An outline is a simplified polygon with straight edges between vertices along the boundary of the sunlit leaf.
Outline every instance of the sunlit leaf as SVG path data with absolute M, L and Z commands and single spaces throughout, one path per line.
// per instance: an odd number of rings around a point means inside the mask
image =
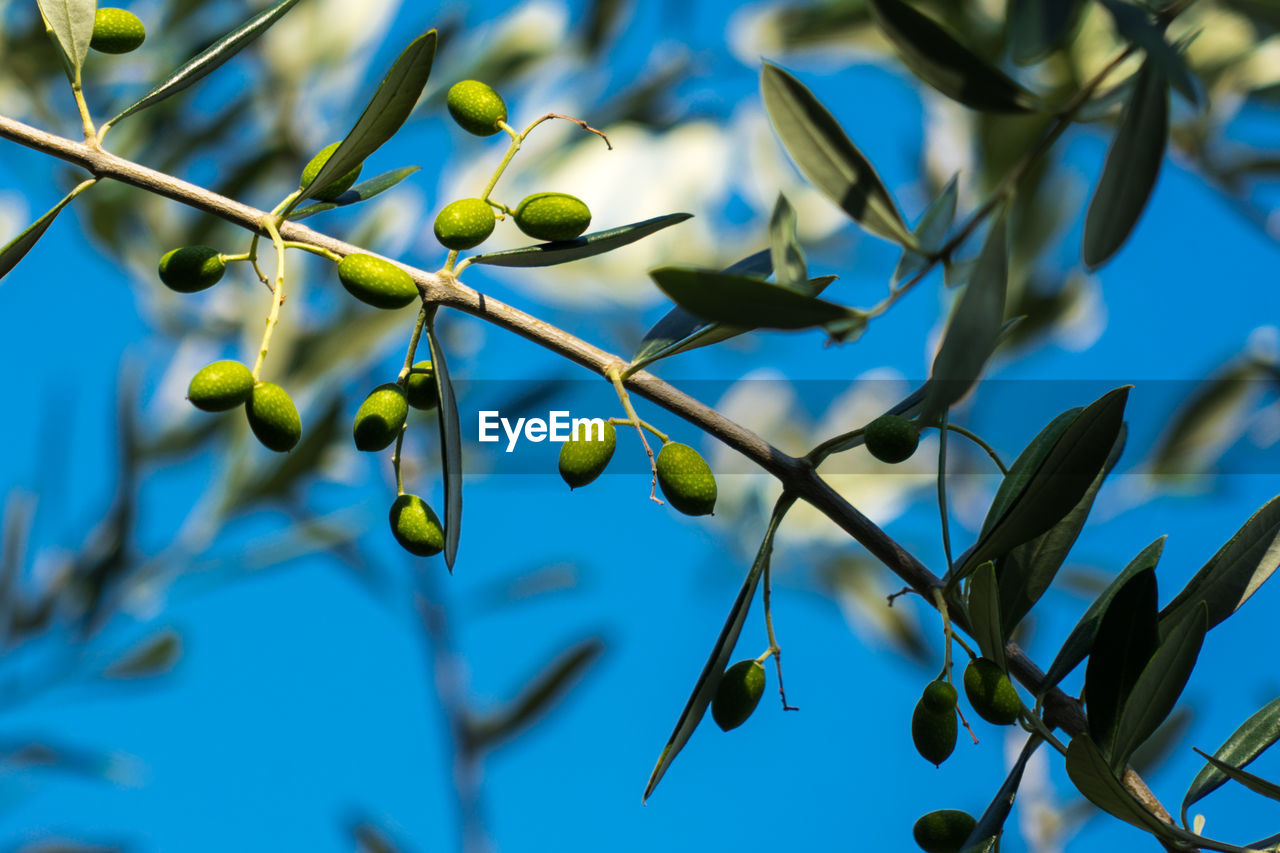
M 0 249 L 0 279 L 7 275 L 25 256 L 44 234 L 57 216 L 78 194 L 78 190 L 74 190 L 62 198 L 57 204 Z
M 783 194 L 779 193 L 770 221 L 769 230 L 775 283 L 781 286 L 796 289 L 802 288 L 809 278 L 805 258 L 799 244 L 797 233 L 797 216 L 795 210 Z
M 1280 697 L 1273 700 L 1248 718 L 1214 753 L 1214 758 L 1238 768 L 1243 768 L 1280 739 Z M 1227 782 L 1227 775 L 1210 763 L 1200 770 L 1190 785 L 1182 803 L 1182 811 L 1184 822 L 1189 807 Z
M 1102 615 L 1089 655 L 1085 681 L 1086 707 L 1091 738 L 1105 756 L 1112 758 L 1112 767 L 1116 766 L 1114 743 L 1120 718 L 1133 689 L 1158 646 L 1157 609 L 1157 584 L 1153 568 L 1134 575 L 1115 595 Z
M 1211 766 L 1222 774 L 1243 785 L 1250 790 L 1261 795 L 1274 800 L 1280 801 L 1280 786 L 1252 773 L 1243 770 L 1238 767 L 1207 754 L 1195 747 L 1196 752 L 1206 759 Z
M 358 183 L 332 200 L 310 204 L 293 212 L 287 217 L 295 222 L 322 212 L 366 201 L 396 186 L 406 178 L 421 168 L 417 166 L 410 166 L 387 172 L 369 180 Z
M 478 255 L 469 259 L 473 263 L 509 267 L 538 267 L 556 265 L 602 254 L 632 243 L 663 229 L 693 217 L 691 213 L 673 213 L 603 231 L 587 234 L 571 240 L 543 243 L 530 246 Z
M 79 81 L 92 37 L 97 6 L 96 0 L 37 0 L 43 17 L 54 34 L 70 65 L 73 80 Z
M 428 319 L 426 330 L 433 365 L 439 403 L 437 407 L 438 421 L 441 440 L 441 458 L 445 496 L 445 511 L 444 516 L 445 536 L 444 559 L 451 573 L 459 543 L 462 508 L 462 437 L 456 399 L 444 354 L 435 331 L 435 318 L 434 313 Z
M 706 321 L 745 327 L 795 330 L 810 328 L 845 320 L 865 320 L 865 315 L 853 309 L 806 295 L 791 289 L 757 279 L 711 271 L 671 267 L 664 267 L 650 271 L 650 276 L 664 293 L 683 308 Z
M 941 246 L 954 220 L 957 205 L 958 187 L 958 175 L 954 175 L 922 215 L 913 232 L 920 251 L 909 248 L 905 249 L 890 282 L 895 284 L 913 277 L 929 265 L 930 259 L 925 253 L 935 253 Z

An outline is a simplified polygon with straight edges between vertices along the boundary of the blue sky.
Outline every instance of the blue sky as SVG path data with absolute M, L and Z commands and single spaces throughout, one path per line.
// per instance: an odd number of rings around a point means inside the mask
M 356 459 L 341 483 L 323 482 L 306 494 L 312 509 L 350 513 L 390 585 L 377 597 L 332 558 L 308 556 L 253 575 L 237 559 L 278 538 L 290 519 L 277 511 L 238 520 L 213 550 L 231 570 L 178 581 L 157 609 L 114 624 L 97 651 L 109 654 L 165 625 L 183 631 L 186 654 L 172 675 L 119 692 L 72 685 L 4 710 L 0 741 L 45 740 L 111 756 L 122 782 L 0 767 L 0 845 L 60 835 L 143 850 L 352 850 L 348 821 L 369 818 L 411 851 L 456 849 L 459 839 L 447 733 L 414 600 L 414 571 L 428 573 L 427 591 L 446 605 L 466 696 L 477 710 L 495 709 L 568 645 L 599 635 L 607 650 L 574 691 L 543 720 L 484 760 L 483 817 L 499 851 L 703 849 L 911 849 L 911 822 L 934 807 L 981 811 L 1004 776 L 1003 731 L 975 721 L 981 747 L 965 744 L 937 771 L 913 752 L 908 732 L 912 705 L 938 665 L 918 666 L 859 635 L 812 580 L 823 560 L 863 553 L 795 535 L 779 546 L 774 607 L 795 714 L 777 710 L 773 669 L 762 706 L 744 727 L 724 735 L 706 720 L 645 807 L 642 788 L 713 642 L 760 535 L 651 505 L 633 436 L 621 434 L 618 452 L 630 461 L 581 492 L 570 493 L 554 473 L 469 477 L 462 549 L 452 577 L 439 559 L 412 561 L 389 540 L 384 460 Z M 1180 396 L 1277 317 L 1280 295 L 1268 283 L 1278 252 L 1179 163 L 1167 161 L 1146 216 L 1122 253 L 1099 274 L 1106 326 L 1084 352 L 1053 345 L 998 367 L 996 378 L 1036 393 L 984 410 L 982 389 L 961 417 L 1011 459 L 1051 415 L 1132 381 L 1130 446 L 1071 562 L 1113 573 L 1158 535 L 1171 534 L 1159 573 L 1162 603 L 1278 488 L 1274 450 L 1243 440 L 1202 494 L 1135 501 L 1141 459 Z M 0 356 L 10 367 L 10 416 L 0 424 L 4 489 L 40 493 L 32 552 L 77 548 L 110 496 L 115 476 L 114 408 L 122 369 L 139 378 L 150 401 L 175 353 L 141 318 L 143 286 L 77 237 L 77 220 L 66 215 L 0 290 Z M 656 371 L 678 383 L 774 370 L 810 393 L 826 393 L 880 365 L 915 380 L 927 371 L 926 344 L 946 295 L 926 284 L 853 345 L 825 349 L 820 334 L 760 334 L 758 340 L 682 355 Z M 565 75 L 616 92 L 663 50 L 687 48 L 701 72 L 679 89 L 679 106 L 727 123 L 756 98 L 757 70 L 726 52 L 732 3 L 645 4 L 609 54 L 610 67 Z M 1280 687 L 1265 648 L 1276 593 L 1265 587 L 1240 615 L 1212 632 L 1185 695 L 1198 714 L 1183 747 L 1149 781 L 1172 807 L 1200 765 L 1190 746 L 1211 750 Z M 864 62 L 777 56 L 815 89 L 868 152 L 913 219 L 923 204 L 913 190 L 921 141 L 921 102 L 898 68 Z M 463 394 L 469 378 L 520 384 L 543 377 L 573 379 L 566 406 L 601 400 L 587 375 L 528 343 L 451 313 L 440 321 L 460 350 L 450 363 Z M 465 281 L 619 352 L 667 309 L 655 292 L 633 304 L 573 305 L 472 268 Z M 831 297 L 860 305 L 874 299 L 897 258 L 887 243 L 853 237 L 852 226 L 809 257 L 813 271 L 841 273 Z M 194 505 L 218 460 L 190 459 L 144 488 L 145 543 L 162 546 Z M 441 111 L 380 152 L 381 164 L 460 162 L 488 150 L 454 132 Z M 1240 843 L 1275 832 L 1275 806 L 1226 789 L 1202 804 L 1210 832 Z M 1080 593 L 1056 591 L 1038 616 L 1030 652 L 1044 666 L 1088 602 Z M 941 562 L 936 509 L 926 488 L 888 529 L 932 566 Z M 0 188 L 46 202 L 49 167 L 40 156 L 6 144 Z M 1101 165 L 1107 138 L 1093 126 L 1065 138 L 1064 159 L 1087 188 Z M 724 251 L 743 256 L 762 246 L 750 203 L 718 197 L 703 203 L 719 229 L 756 227 L 755 237 Z M 512 602 L 501 600 L 504 587 L 547 566 L 571 566 L 574 587 Z M 1069 851 L 1152 843 L 1108 819 L 1093 819 L 1065 843 Z M 414 5 L 397 11 L 362 93 L 398 48 L 432 21 Z M 451 180 L 425 170 L 412 181 L 427 226 Z M 1239 140 L 1274 139 L 1275 115 L 1244 113 L 1230 131 Z M 643 403 L 639 413 L 712 456 L 709 439 Z M 755 656 L 766 647 L 758 601 L 735 657 Z M 521 4 L 453 5 L 475 29 Z M 1046 756 L 1057 806 L 1071 807 L 1073 793 L 1056 755 Z M 910 598 L 897 605 L 915 612 L 937 654 L 941 632 L 932 613 Z M 533 82 L 508 93 L 514 114 L 537 115 Z M 1081 242 L 1078 212 L 1060 242 L 1064 268 Z M 418 240 L 404 258 L 423 266 L 440 263 L 436 247 Z M 412 316 L 374 375 L 396 370 Z M 10 658 L 9 671 L 31 677 L 46 657 Z M 954 534 L 966 544 L 975 509 L 960 507 Z M 336 138 L 359 106 L 326 116 Z M 1014 812 L 1004 850 L 1024 851 Z M 352 221 L 315 219 L 315 227 L 340 233 Z M 433 464 L 423 491 L 440 506 Z M 1265 756 L 1254 767 L 1274 776 L 1280 762 Z M 610 154 L 623 173 L 638 153 Z M 435 452 L 429 432 L 416 446 Z

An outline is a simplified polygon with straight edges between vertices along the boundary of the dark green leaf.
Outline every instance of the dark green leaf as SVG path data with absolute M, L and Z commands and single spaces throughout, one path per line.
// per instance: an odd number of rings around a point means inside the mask
M 1205 473 L 1229 445 L 1236 440 L 1246 427 L 1248 418 L 1264 388 L 1258 366 L 1251 361 L 1232 366 L 1203 382 L 1180 407 L 1152 453 L 1150 468 L 1152 475 L 1162 477 L 1197 477 Z
M 1154 187 L 1163 159 L 1169 133 L 1167 84 L 1163 76 L 1148 58 L 1139 72 L 1132 95 L 1123 113 L 1113 142 L 1108 152 L 1101 176 L 1086 215 L 1083 244 L 1083 258 L 1087 267 L 1094 270 L 1111 258 L 1126 241 L 1139 219 Z
M 985 518 L 980 533 L 980 538 L 987 535 L 998 520 L 1004 516 L 1034 476 L 1062 436 L 1084 409 L 1080 407 L 1074 407 L 1057 416 L 1039 432 L 1035 438 L 1028 444 L 1009 468 L 1008 472 L 1003 478 Z
M 1060 649 L 1046 674 L 1040 694 L 1045 694 L 1071 672 L 1089 653 L 1094 646 L 1100 623 L 1116 595 L 1139 573 L 1155 569 L 1162 552 L 1166 537 L 1160 537 L 1136 556 L 1089 607 Z
M 417 166 L 409 166 L 384 173 L 374 178 L 358 183 L 331 201 L 319 202 L 300 208 L 289 215 L 288 219 L 298 221 L 319 213 L 345 206 L 366 201 L 396 186 L 406 178 L 421 168 Z
M 1198 603 L 1203 600 L 1208 606 L 1208 628 L 1214 627 L 1240 608 L 1272 574 L 1280 563 L 1280 497 L 1276 497 L 1258 510 L 1232 538 L 1203 566 L 1176 597 L 1160 613 L 1161 634 L 1168 634 L 1179 621 L 1195 610 Z
M 1159 68 L 1162 76 L 1193 106 L 1199 106 L 1199 96 L 1195 82 L 1178 50 L 1165 40 L 1164 27 L 1156 24 L 1144 10 L 1135 5 L 1117 0 L 1099 0 L 1113 17 L 1117 30 L 1124 38 L 1146 51 L 1149 61 Z
M 97 5 L 96 0 L 37 0 L 40 10 L 47 24 L 51 28 L 71 67 L 73 80 L 79 81 L 82 67 L 87 56 L 94 26 Z
M 182 654 L 181 636 L 174 631 L 166 629 L 153 636 L 129 651 L 106 669 L 104 675 L 109 678 L 123 679 L 152 677 L 170 671 Z
M 922 215 L 913 233 L 920 251 L 905 249 L 890 282 L 894 284 L 913 277 L 929 265 L 930 259 L 925 253 L 935 253 L 941 246 L 954 220 L 957 204 L 958 173 L 947 184 Z
M 1008 16 L 1012 58 L 1020 65 L 1028 65 L 1042 60 L 1067 43 L 1076 31 L 1082 14 L 1087 5 L 1085 0 L 1011 0 Z
M 1207 629 L 1207 610 L 1202 604 L 1197 615 L 1184 619 L 1164 638 L 1134 685 L 1117 722 L 1112 762 L 1117 771 L 1123 770 L 1134 750 L 1148 739 L 1171 713 L 1193 670 Z
M 977 641 L 983 656 L 997 663 L 1002 670 L 1006 668 L 1005 661 L 1003 635 L 1000 622 L 999 605 L 1000 596 L 993 563 L 987 560 L 973 572 L 968 599 L 968 615 L 973 638 Z
M 970 279 L 949 320 L 933 363 L 922 418 L 926 423 L 937 420 L 943 411 L 966 394 L 977 379 L 998 343 L 1003 324 L 1008 277 L 1008 252 L 1005 214 L 1001 213 L 992 224 Z
M 787 72 L 766 62 L 762 74 L 762 95 L 771 123 L 794 162 L 809 181 L 869 232 L 905 246 L 914 247 L 915 240 L 903 221 L 892 197 L 870 163 L 812 92 Z
M 7 275 L 25 256 L 33 248 L 61 211 L 75 196 L 75 190 L 66 196 L 53 207 L 3 247 L 0 251 L 0 279 Z
M 992 801 L 977 822 L 974 829 L 962 846 L 962 850 L 985 850 L 999 837 L 1010 813 L 1019 788 L 1026 765 L 1036 750 L 1044 741 L 1039 735 L 1031 734 L 1025 743 L 1018 758 Z
M 508 250 L 478 255 L 469 259 L 473 263 L 510 267 L 538 267 L 556 265 L 605 253 L 629 244 L 670 226 L 692 218 L 692 213 L 673 213 L 608 230 L 584 235 L 572 240 L 544 243 Z
M 1280 698 L 1276 698 L 1250 717 L 1214 753 L 1215 758 L 1237 768 L 1245 767 L 1267 749 L 1280 739 Z M 1225 773 L 1210 764 L 1200 770 L 1189 787 L 1182 804 L 1182 815 L 1185 823 L 1188 808 L 1225 783 L 1228 777 Z
M 256 15 L 225 35 L 209 47 L 188 61 L 158 84 L 142 98 L 123 110 L 107 123 L 113 125 L 125 117 L 165 99 L 188 87 L 214 71 L 262 34 L 296 4 L 299 0 L 282 0 L 273 6 Z
M 444 515 L 445 535 L 444 559 L 451 573 L 459 543 L 462 508 L 462 437 L 456 399 L 444 354 L 435 331 L 435 317 L 433 312 L 428 319 L 426 330 L 439 401 L 437 408 L 441 445 L 441 458 L 445 495 L 445 511 Z
M 1280 785 L 1268 781 L 1256 775 L 1243 770 L 1229 763 L 1208 755 L 1195 747 L 1196 752 L 1207 759 L 1210 765 L 1221 773 L 1256 793 L 1274 800 L 1280 801 Z
M 1116 594 L 1101 617 L 1088 659 L 1084 691 L 1090 736 L 1104 755 L 1112 758 L 1112 767 L 1125 766 L 1113 746 L 1122 712 L 1139 678 L 1158 647 L 1157 606 L 1157 585 L 1153 568 L 1135 574 Z
M 1086 734 L 1073 737 L 1068 747 L 1065 762 L 1068 775 L 1075 787 L 1092 803 L 1117 818 L 1166 840 L 1179 840 L 1185 833 L 1175 827 L 1165 823 L 1142 806 L 1117 778 L 1096 746 Z
M 795 210 L 783 194 L 779 193 L 770 221 L 770 231 L 772 262 L 775 274 L 775 281 L 778 285 L 802 291 L 809 279 L 806 262 L 797 238 L 797 216 Z
M 382 81 L 370 102 L 352 129 L 309 184 L 286 211 L 288 213 L 301 202 L 359 165 L 397 132 L 410 115 L 429 77 L 436 48 L 437 32 L 433 29 L 414 40 L 401 54 Z
M 971 108 L 986 112 L 1023 112 L 1036 108 L 1037 100 L 1034 95 L 963 45 L 942 26 L 900 0 L 869 0 L 868 5 L 876 22 L 894 46 L 904 63 L 921 79 L 945 95 Z
M 706 321 L 746 327 L 797 330 L 845 320 L 865 320 L 865 315 L 853 309 L 808 296 L 791 289 L 757 279 L 704 270 L 663 267 L 650 272 L 650 276 L 664 293 L 683 308 Z
M 760 579 L 771 558 L 774 536 L 783 518 L 796 499 L 785 492 L 775 506 L 770 522 L 752 565 L 741 587 L 707 661 L 668 741 L 649 779 L 642 800 L 647 800 L 677 755 L 683 748 L 701 720 L 715 693 L 739 637 Z

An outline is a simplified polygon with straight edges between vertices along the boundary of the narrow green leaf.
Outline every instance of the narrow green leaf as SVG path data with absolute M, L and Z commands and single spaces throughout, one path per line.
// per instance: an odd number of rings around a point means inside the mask
M 122 119 L 163 100 L 185 89 L 214 71 L 262 34 L 294 6 L 299 0 L 282 0 L 273 6 L 254 16 L 226 34 L 209 47 L 189 60 L 154 87 L 151 91 L 116 115 L 107 123 L 113 125 Z
M 783 518 L 796 499 L 784 493 L 775 506 L 770 522 L 752 565 L 741 587 L 707 661 L 649 779 L 642 800 L 648 799 L 701 720 L 715 693 L 739 637 L 760 579 L 771 558 L 774 536 Z
M 1196 84 L 1178 49 L 1168 43 L 1164 36 L 1164 27 L 1156 24 L 1144 10 L 1135 5 L 1117 0 L 1099 0 L 1112 17 L 1121 36 L 1144 50 L 1150 62 L 1158 67 L 1163 77 L 1193 106 L 1199 106 L 1200 99 Z
M 1027 764 L 1037 749 L 1044 741 L 1039 735 L 1032 734 L 1028 738 L 1005 780 L 986 810 L 978 820 L 973 831 L 960 848 L 965 851 L 990 849 L 996 839 L 1001 835 L 1005 823 L 1011 811 Z
M 711 271 L 670 267 L 663 267 L 650 272 L 650 276 L 665 294 L 692 314 L 708 321 L 755 328 L 799 330 L 850 319 L 865 321 L 865 315 L 853 309 L 802 294 L 794 290 L 757 279 Z
M 1251 360 L 1232 365 L 1203 381 L 1181 405 L 1153 451 L 1149 469 L 1154 477 L 1195 477 L 1206 472 L 1218 458 L 1245 430 L 1249 417 L 1266 387 L 1261 381 L 1262 369 Z
M 1086 5 L 1085 0 L 1011 0 L 1008 18 L 1012 59 L 1020 65 L 1029 65 L 1044 59 L 1067 43 L 1075 33 Z
M 971 277 L 948 322 L 932 366 L 928 390 L 922 415 L 927 423 L 940 417 L 943 411 L 966 394 L 977 379 L 995 349 L 1003 326 L 1008 277 L 1008 255 L 1006 217 L 1003 211 L 991 226 Z
M 62 210 L 77 195 L 74 191 L 66 196 L 48 211 L 0 249 L 0 279 L 7 275 L 25 256 L 36 244 Z
M 1245 767 L 1267 749 L 1280 739 L 1280 698 L 1276 698 L 1249 717 L 1214 753 L 1215 758 L 1237 768 Z M 1194 778 L 1183 800 L 1181 810 L 1185 824 L 1188 808 L 1225 783 L 1228 778 L 1226 774 L 1211 764 L 1207 764 Z
M 1113 773 L 1098 748 L 1087 735 L 1081 734 L 1073 738 L 1068 746 L 1065 764 L 1068 775 L 1075 787 L 1090 801 L 1108 814 L 1166 840 L 1179 840 L 1185 833 L 1162 821 L 1140 804 Z
M 1089 607 L 1060 649 L 1046 674 L 1041 691 L 1042 696 L 1055 686 L 1083 660 L 1094 646 L 1102 618 L 1119 592 L 1138 574 L 1155 568 L 1162 553 L 1165 537 L 1160 537 L 1138 554 Z
M 993 562 L 987 560 L 973 572 L 968 599 L 968 615 L 973 638 L 977 641 L 983 656 L 997 663 L 1002 670 L 1006 668 L 1004 650 L 1003 634 L 1000 622 L 999 605 L 1000 595 Z
M 1153 734 L 1173 710 L 1193 670 L 1207 630 L 1207 610 L 1202 604 L 1197 614 L 1183 620 L 1163 640 L 1143 670 L 1126 701 L 1117 723 L 1112 761 L 1118 772 L 1123 770 L 1133 752 Z
M 104 673 L 107 678 L 124 679 L 153 677 L 170 671 L 181 656 L 182 650 L 181 636 L 173 630 L 167 629 L 159 632 L 128 652 L 108 667 Z
M 419 170 L 419 166 L 409 166 L 390 171 L 355 185 L 331 201 L 313 203 L 291 213 L 287 219 L 298 221 L 322 212 L 366 201 L 396 186 L 409 176 Z
M 572 240 L 546 243 L 474 256 L 469 260 L 473 263 L 507 267 L 538 267 L 556 265 L 605 253 L 629 244 L 670 226 L 692 218 L 692 213 L 673 213 L 608 230 L 584 235 Z
M 79 81 L 92 37 L 97 6 L 96 0 L 37 0 L 43 17 L 54 34 L 71 67 L 73 80 Z
M 445 537 L 444 557 L 447 566 L 452 573 L 459 541 L 462 510 L 462 438 L 456 398 L 450 378 L 444 352 L 435 333 L 435 318 L 434 312 L 428 319 L 426 330 L 439 400 L 438 410 L 438 422 L 441 440 L 441 458 L 445 495 L 445 511 L 444 515 Z
M 429 77 L 436 49 L 437 32 L 433 29 L 414 40 L 401 54 L 382 81 L 370 102 L 354 126 L 307 187 L 286 211 L 288 213 L 301 202 L 360 164 L 397 132 L 410 115 Z
M 1121 117 L 1116 135 L 1108 152 L 1100 179 L 1086 214 L 1083 243 L 1083 257 L 1087 268 L 1096 269 L 1112 257 L 1126 241 L 1139 219 L 1154 188 L 1163 159 L 1169 132 L 1167 82 L 1149 58 L 1139 71 L 1133 92 Z
M 1104 755 L 1112 759 L 1112 767 L 1123 766 L 1113 748 L 1122 712 L 1141 674 L 1158 648 L 1157 605 L 1157 586 L 1154 569 L 1148 569 L 1134 575 L 1115 595 L 1101 617 L 1088 659 L 1084 690 L 1090 737 Z
M 781 286 L 799 290 L 804 287 L 809 278 L 805 257 L 799 245 L 797 233 L 797 216 L 795 210 L 783 194 L 779 193 L 770 221 L 770 231 L 772 262 L 775 274 L 775 282 Z
M 1039 102 L 1034 95 L 966 47 L 943 27 L 901 0 L 867 0 L 872 17 L 894 46 L 903 62 L 922 80 L 953 100 L 982 112 L 1024 112 L 1036 108 Z
M 914 247 L 915 240 L 903 221 L 892 197 L 868 160 L 852 142 L 830 113 L 807 88 L 789 73 L 774 65 L 765 62 L 762 73 L 762 95 L 770 121 L 787 151 L 805 177 L 868 232 L 908 247 Z
M 930 259 L 924 252 L 935 253 L 941 246 L 954 220 L 957 205 L 958 187 L 958 174 L 953 176 L 941 192 L 923 213 L 913 232 L 920 251 L 909 248 L 905 249 L 892 277 L 892 285 L 912 277 L 928 266 Z
M 1209 628 L 1214 627 L 1240 608 L 1272 574 L 1280 563 L 1280 497 L 1276 497 L 1258 510 L 1244 525 L 1192 578 L 1184 588 L 1161 612 L 1161 631 L 1166 634 L 1182 619 L 1192 612 L 1201 600 L 1208 606 Z
M 1280 801 L 1280 785 L 1267 781 L 1261 777 L 1243 770 L 1227 762 L 1207 754 L 1197 748 L 1193 748 L 1198 753 L 1205 758 L 1211 767 L 1223 775 L 1243 785 L 1254 792 L 1274 800 Z
M 1003 517 L 1034 476 L 1062 436 L 1084 409 L 1080 407 L 1073 407 L 1057 416 L 1039 432 L 1035 438 L 1028 444 L 1009 468 L 1008 472 L 1003 478 L 985 518 L 979 538 L 987 535 L 998 520 Z

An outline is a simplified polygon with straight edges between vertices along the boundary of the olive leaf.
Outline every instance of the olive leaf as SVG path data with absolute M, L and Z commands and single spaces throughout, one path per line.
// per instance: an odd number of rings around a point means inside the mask
M 82 191 L 78 187 L 66 195 L 59 202 L 0 249 L 0 279 L 7 275 L 25 256 L 35 245 L 47 230 L 61 211 Z
M 1038 734 L 1031 734 L 1028 738 L 1000 788 L 966 840 L 961 846 L 961 850 L 980 849 L 988 849 L 988 842 L 992 843 L 1002 833 L 1004 825 L 1011 811 L 1027 764 L 1039 746 L 1045 741 Z
M 950 98 L 974 109 L 986 112 L 1024 112 L 1038 107 L 1037 97 L 970 50 L 939 24 L 900 0 L 868 0 L 868 6 L 876 23 L 893 45 L 901 59 L 920 79 Z
M 290 214 L 288 219 L 298 221 L 325 211 L 366 201 L 394 187 L 421 168 L 417 166 L 409 166 L 390 171 L 356 184 L 330 201 L 318 202 L 299 209 Z
M 1116 753 L 1112 748 L 1121 714 L 1137 681 L 1158 647 L 1157 604 L 1157 584 L 1153 567 L 1135 574 L 1115 595 L 1102 615 L 1090 650 L 1085 680 L 1086 707 L 1090 736 L 1103 755 L 1113 759 L 1110 764 L 1116 768 Z
M 182 644 L 181 635 L 170 629 L 166 629 L 149 638 L 138 646 L 130 650 L 106 669 L 104 675 L 109 678 L 120 679 L 152 677 L 170 671 L 182 654 Z
M 1149 61 L 1157 65 L 1161 73 L 1178 92 L 1193 106 L 1199 106 L 1200 99 L 1195 82 L 1178 49 L 1168 43 L 1164 36 L 1164 27 L 1153 22 L 1147 12 L 1135 5 L 1117 0 L 1098 0 L 1111 15 L 1120 35 L 1146 52 Z
M 769 228 L 771 243 L 772 262 L 775 282 L 780 286 L 800 290 L 809 279 L 805 257 L 799 245 L 797 233 L 797 214 L 783 193 L 779 193 L 771 216 Z
M 181 91 L 208 75 L 234 56 L 269 28 L 294 6 L 299 0 L 282 0 L 273 6 L 257 14 L 223 36 L 173 72 L 139 100 L 124 109 L 107 122 L 109 126 L 132 114 L 157 103 Z
M 1145 208 L 1158 176 L 1169 134 L 1168 89 L 1165 77 L 1148 58 L 1139 71 L 1132 94 L 1121 117 L 1119 126 L 1106 158 L 1100 179 L 1086 214 L 1083 243 L 1083 257 L 1087 268 L 1096 269 L 1112 257 L 1128 238 Z
M 80 81 L 82 68 L 88 53 L 93 33 L 97 5 L 96 0 L 38 0 L 38 5 L 45 21 L 55 37 L 67 61 L 71 78 L 77 85 Z
M 434 310 L 427 318 L 426 330 L 439 402 L 437 408 L 438 422 L 441 439 L 441 458 L 445 496 L 444 528 L 445 540 L 443 552 L 447 568 L 452 572 L 459 542 L 462 507 L 462 437 L 455 393 L 450 378 L 444 353 L 435 331 L 435 317 Z
M 1280 786 L 1261 777 L 1243 770 L 1238 767 L 1207 754 L 1197 748 L 1193 748 L 1199 754 L 1206 759 L 1211 766 L 1222 774 L 1239 783 L 1254 792 L 1274 800 L 1280 801 Z
M 1238 769 L 1246 766 L 1280 739 L 1280 697 L 1273 700 L 1252 715 L 1218 748 L 1212 757 Z M 1187 814 L 1189 807 L 1227 782 L 1228 775 L 1210 762 L 1194 778 L 1184 797 L 1181 808 L 1183 823 L 1187 823 Z
M 671 267 L 661 267 L 650 272 L 650 276 L 665 294 L 690 313 L 706 321 L 758 328 L 797 330 L 849 320 L 865 322 L 865 313 L 807 295 L 790 288 L 757 279 L 713 271 Z
M 978 567 L 972 575 L 967 607 L 972 636 L 977 642 L 983 656 L 995 662 L 1002 671 L 1006 669 L 1003 634 L 1000 622 L 999 604 L 1000 595 L 993 562 L 989 560 Z
M 1119 819 L 1161 838 L 1171 841 L 1185 840 L 1190 834 L 1164 822 L 1145 808 L 1124 786 L 1112 771 L 1098 748 L 1086 734 L 1073 737 L 1067 749 L 1065 764 L 1068 775 L 1074 785 L 1085 798 L 1104 811 Z
M 1250 360 L 1231 366 L 1202 382 L 1179 408 L 1151 453 L 1150 472 L 1155 477 L 1192 477 L 1203 473 L 1244 431 L 1250 413 L 1266 388 L 1260 380 L 1265 370 Z
M 891 284 L 896 284 L 913 276 L 926 268 L 932 260 L 927 253 L 936 253 L 941 246 L 946 235 L 954 220 L 957 206 L 958 172 L 951 179 L 922 215 L 913 232 L 920 250 L 905 249 L 891 279 Z
M 807 88 L 789 73 L 774 65 L 765 62 L 762 73 L 762 95 L 770 121 L 787 151 L 805 177 L 868 232 L 908 247 L 915 247 L 915 239 L 903 221 L 892 197 L 868 160 L 852 142 L 830 113 Z
M 648 799 L 703 717 L 715 694 L 724 671 L 739 637 L 760 579 L 770 561 L 775 534 L 782 520 L 795 501 L 794 496 L 784 492 L 775 505 L 769 524 L 752 565 L 738 593 L 706 663 L 667 743 L 649 779 L 642 800 Z
M 286 216 L 300 203 L 365 161 L 368 157 L 395 134 L 409 117 L 427 81 L 432 67 L 437 41 L 437 32 L 433 29 L 415 39 L 400 55 L 380 84 L 373 97 L 355 125 L 308 185 L 285 210 Z
M 1042 60 L 1067 43 L 1076 31 L 1087 4 L 1086 0 L 1011 0 L 1008 15 L 1008 28 L 1011 45 L 1011 55 L 1014 61 L 1021 65 L 1028 65 Z
M 556 265 L 602 254 L 632 243 L 663 229 L 692 218 L 692 213 L 673 213 L 607 230 L 590 233 L 571 240 L 542 243 L 530 246 L 478 255 L 470 258 L 470 263 L 509 267 L 538 267 Z

